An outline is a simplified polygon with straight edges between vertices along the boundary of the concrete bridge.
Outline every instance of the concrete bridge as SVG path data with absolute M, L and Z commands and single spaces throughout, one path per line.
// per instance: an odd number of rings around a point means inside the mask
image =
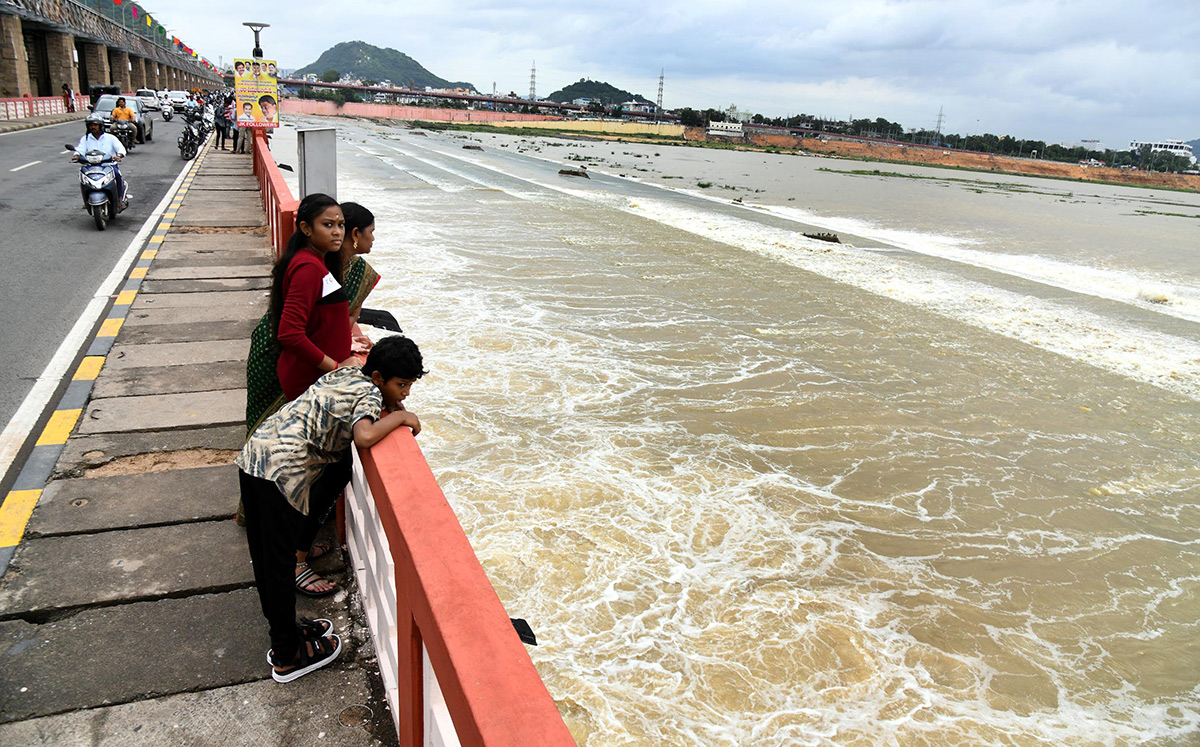
M 91 84 L 118 84 L 124 92 L 140 88 L 167 89 L 209 88 L 224 85 L 221 76 L 178 49 L 164 33 L 160 33 L 140 19 L 113 18 L 73 0 L 0 0 L 0 98 L 56 96 L 64 82 L 77 92 L 86 92 Z

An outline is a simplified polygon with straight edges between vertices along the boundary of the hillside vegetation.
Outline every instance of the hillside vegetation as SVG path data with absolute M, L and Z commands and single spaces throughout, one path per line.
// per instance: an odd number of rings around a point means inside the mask
M 361 79 L 378 81 L 387 80 L 398 86 L 423 88 L 427 86 L 437 88 L 474 88 L 473 84 L 463 81 L 452 82 L 436 76 L 411 57 L 395 49 L 376 47 L 361 41 L 341 42 L 322 53 L 316 61 L 299 69 L 294 73 L 297 77 L 309 74 L 320 76 L 330 70 Z
M 605 82 L 593 81 L 585 79 L 580 80 L 550 94 L 546 98 L 551 101 L 558 103 L 569 103 L 578 98 L 585 98 L 599 101 L 609 107 L 632 100 L 647 101 L 640 95 L 619 89 Z

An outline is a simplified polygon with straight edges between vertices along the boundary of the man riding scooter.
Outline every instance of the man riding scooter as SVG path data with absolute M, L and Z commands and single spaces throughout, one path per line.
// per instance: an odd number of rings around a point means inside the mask
M 121 194 L 121 203 L 127 203 L 129 199 L 124 181 L 117 163 L 126 155 L 126 150 L 119 140 L 111 134 L 104 132 L 104 120 L 100 115 L 92 114 L 85 118 L 86 133 L 80 140 L 74 150 L 72 161 L 77 162 L 90 151 L 98 151 L 103 153 L 114 161 L 113 168 L 117 184 L 117 194 Z
M 132 134 L 129 139 L 130 145 L 130 149 L 134 148 L 134 143 L 137 139 L 135 113 L 126 105 L 126 101 L 124 97 L 119 97 L 113 110 L 110 115 L 112 122 L 122 121 L 129 122 L 134 129 Z

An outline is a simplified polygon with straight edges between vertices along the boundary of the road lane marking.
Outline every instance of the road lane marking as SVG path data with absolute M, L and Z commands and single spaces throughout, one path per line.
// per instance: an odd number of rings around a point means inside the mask
M 37 160 L 15 168 L 10 169 L 10 172 L 17 172 L 32 166 L 42 163 L 43 161 Z
M 147 238 L 154 230 L 162 214 L 180 187 L 191 166 L 187 164 L 183 168 L 105 280 L 101 284 L 71 329 L 60 344 L 51 360 L 0 434 L 0 477 L 7 476 L 21 448 L 29 438 L 58 387 L 67 375 L 79 352 L 92 338 L 92 331 L 105 312 L 112 297 L 124 283 L 129 269 L 133 264 Z M 108 334 L 115 335 L 123 319 L 105 321 L 102 331 L 112 327 L 107 322 L 116 322 L 115 329 Z
M 82 361 L 73 377 L 73 380 L 96 380 L 105 361 L 105 356 L 87 356 Z

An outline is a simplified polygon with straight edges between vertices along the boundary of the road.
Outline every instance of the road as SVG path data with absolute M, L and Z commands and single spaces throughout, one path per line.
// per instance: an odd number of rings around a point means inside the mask
M 85 130 L 81 121 L 0 135 L 0 234 L 8 247 L 4 270 L 0 274 L 0 351 L 0 427 L 8 423 L 92 297 L 183 168 L 175 142 L 181 129 L 178 118 L 169 123 L 155 118 L 152 141 L 138 146 L 121 164 L 132 195 L 131 206 L 101 233 L 82 206 L 77 165 L 71 163 L 63 145 L 76 143 Z

